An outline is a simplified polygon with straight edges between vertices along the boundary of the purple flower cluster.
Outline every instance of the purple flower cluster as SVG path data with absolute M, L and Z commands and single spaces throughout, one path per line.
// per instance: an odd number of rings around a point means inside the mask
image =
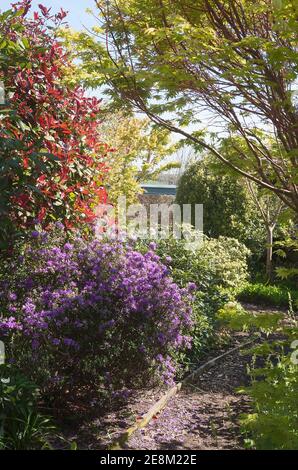
M 191 310 L 193 284 L 189 289 L 180 289 L 169 275 L 167 267 L 161 263 L 152 246 L 145 254 L 135 251 L 132 246 L 117 242 L 107 243 L 96 240 L 89 242 L 77 239 L 70 243 L 63 240 L 53 245 L 43 238 L 34 236 L 34 241 L 0 285 L 0 306 L 2 314 L 0 318 L 0 336 L 13 336 L 13 347 L 10 352 L 14 360 L 34 378 L 46 377 L 48 382 L 61 384 L 62 378 L 72 383 L 95 382 L 109 390 L 119 390 L 158 374 L 168 383 L 172 380 L 176 372 L 175 358 L 180 351 L 190 346 L 190 331 L 192 327 Z M 59 381 L 54 379 L 59 376 Z

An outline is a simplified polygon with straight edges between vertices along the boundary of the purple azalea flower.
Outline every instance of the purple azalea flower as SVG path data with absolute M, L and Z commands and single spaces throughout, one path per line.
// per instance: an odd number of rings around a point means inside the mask
M 188 284 L 188 287 L 189 291 L 195 291 L 197 289 L 197 285 L 195 283 L 191 282 Z
M 32 231 L 31 234 L 32 238 L 38 238 L 40 236 L 40 232 L 39 232 L 36 230 Z

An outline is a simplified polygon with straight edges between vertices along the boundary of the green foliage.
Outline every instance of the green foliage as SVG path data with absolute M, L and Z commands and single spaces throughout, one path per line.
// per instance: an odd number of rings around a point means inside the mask
M 289 304 L 289 299 L 291 299 L 295 305 L 298 301 L 298 294 L 297 289 L 292 289 L 282 285 L 268 285 L 261 283 L 255 283 L 253 284 L 247 283 L 241 290 L 238 295 L 238 299 L 242 301 L 251 303 L 271 306 L 276 307 L 287 307 Z
M 178 240 L 172 237 L 166 239 L 159 239 L 157 246 L 157 251 L 163 261 L 168 263 L 173 277 L 176 282 L 183 287 L 189 282 L 195 282 L 200 291 L 208 293 L 209 295 L 216 292 L 233 298 L 238 289 L 245 284 L 248 276 L 247 263 L 247 258 L 249 251 L 246 247 L 235 239 L 226 237 L 221 237 L 215 239 L 204 237 L 202 244 L 194 251 L 190 251 L 185 239 Z
M 213 161 L 208 157 L 195 163 L 188 168 L 181 178 L 179 182 L 176 199 L 178 204 L 204 204 L 204 233 L 209 236 L 217 238 L 219 235 L 236 238 L 246 244 L 248 247 L 253 249 L 256 254 L 260 255 L 264 249 L 266 237 L 265 230 L 256 211 L 246 187 L 235 175 L 224 174 L 214 171 L 212 167 Z
M 37 409 L 37 405 L 39 393 L 37 387 L 31 382 L 10 367 L 2 364 L 0 367 L 0 449 L 21 450 L 37 449 L 44 448 L 49 446 L 47 440 L 53 434 L 55 429 L 49 418 L 40 414 Z
M 173 238 L 158 241 L 157 251 L 162 256 L 170 256 L 172 260 L 170 263 L 173 277 L 180 283 L 195 282 L 197 286 L 207 292 L 215 289 L 224 292 L 236 290 L 245 284 L 248 275 L 247 268 L 247 258 L 249 251 L 244 245 L 234 238 L 222 237 L 216 239 L 205 237 L 200 247 L 193 252 L 189 250 L 184 240 L 177 240 Z
M 224 307 L 219 310 L 217 314 L 217 318 L 221 323 L 225 325 L 229 328 L 233 330 L 249 330 L 260 331 L 265 333 L 269 333 L 275 330 L 281 319 L 283 315 L 279 314 L 272 314 L 268 315 L 267 313 L 261 314 L 254 314 L 246 312 L 240 304 L 236 302 L 228 302 Z
M 292 363 L 289 355 L 280 355 L 275 366 L 269 360 L 264 368 L 250 370 L 253 381 L 251 386 L 242 390 L 242 392 L 247 393 L 253 402 L 256 412 L 243 416 L 240 421 L 244 435 L 247 436 L 245 442 L 248 447 L 254 447 L 261 450 L 266 450 L 287 449 L 291 450 L 298 449 L 298 408 L 297 404 L 298 384 L 298 366 Z
M 287 263 L 285 266 L 281 266 L 276 269 L 277 275 L 280 279 L 285 280 L 292 279 L 298 286 L 298 270 L 297 266 L 298 260 L 298 236 L 297 225 L 296 228 L 293 232 L 292 236 L 289 236 L 284 240 L 275 244 L 276 250 L 276 254 L 282 259 L 287 259 Z
M 142 193 L 141 184 L 143 182 L 156 179 L 160 172 L 179 166 L 179 163 L 170 161 L 168 157 L 175 152 L 175 145 L 170 144 L 170 135 L 169 131 L 152 126 L 148 119 L 142 119 L 127 116 L 123 113 L 107 113 L 106 118 L 101 127 L 101 132 L 102 138 L 113 150 L 109 155 L 109 170 L 105 178 L 105 182 L 109 188 L 109 201 L 116 206 L 119 196 L 126 196 L 127 205 L 138 202 L 138 195 Z
M 221 292 L 228 292 L 233 297 L 237 291 L 245 282 L 248 276 L 247 259 L 250 252 L 244 245 L 234 238 L 222 237 L 221 236 L 217 239 L 207 239 L 200 249 L 198 251 L 198 255 L 202 261 L 206 271 L 202 268 L 202 272 L 212 276 L 214 282 L 218 287 Z
M 193 339 L 191 355 L 192 359 L 200 355 L 205 348 L 210 346 L 214 340 L 215 314 L 229 299 L 234 299 L 235 292 L 247 281 L 247 264 L 246 260 L 249 252 L 245 246 L 234 239 L 223 237 L 212 239 L 205 237 L 201 246 L 196 251 L 189 251 L 185 240 L 172 238 L 157 240 L 157 252 L 169 269 L 174 280 L 179 286 L 184 287 L 190 282 L 194 282 L 197 287 L 193 309 L 195 320 L 194 329 L 192 333 Z
M 284 449 L 298 449 L 298 403 L 297 399 L 298 387 L 298 367 L 296 342 L 292 341 L 297 338 L 298 330 L 297 320 L 291 308 L 287 317 L 280 314 L 263 314 L 247 312 L 238 304 L 229 304 L 219 311 L 218 318 L 225 327 L 237 330 L 246 330 L 264 333 L 269 335 L 269 340 L 261 342 L 245 353 L 253 356 L 252 365 L 249 371 L 252 383 L 247 387 L 240 389 L 239 393 L 248 395 L 251 400 L 252 412 L 241 416 L 240 423 L 247 447 L 263 450 Z M 273 332 L 277 336 L 274 340 Z

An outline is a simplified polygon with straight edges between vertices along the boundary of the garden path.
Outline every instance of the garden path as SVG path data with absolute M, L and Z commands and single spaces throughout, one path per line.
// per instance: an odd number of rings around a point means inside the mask
M 237 388 L 248 384 L 247 367 L 252 357 L 242 354 L 241 350 L 236 350 L 208 367 L 196 378 L 195 382 L 183 388 L 173 397 L 169 401 L 164 409 L 150 421 L 146 427 L 133 433 L 123 448 L 141 450 L 175 450 L 240 449 L 244 448 L 244 440 L 239 428 L 239 418 L 242 413 L 249 412 L 250 406 L 248 396 L 237 393 Z M 114 410 L 97 415 L 98 404 L 96 399 L 87 405 L 89 419 L 87 415 L 81 424 L 77 423 L 66 432 L 65 436 L 68 440 L 77 442 L 78 448 L 93 449 L 106 449 L 116 442 L 120 434 L 133 425 L 166 393 L 164 388 L 152 389 L 135 391 L 129 400 L 122 406 L 115 406 Z M 204 357 L 196 365 L 196 369 L 211 359 L 246 342 L 251 339 L 250 333 L 235 333 L 228 344 L 214 350 Z M 275 310 L 246 304 L 245 309 L 255 313 L 261 313 Z M 75 426 L 77 432 L 72 432 Z
M 238 449 L 243 448 L 243 440 L 240 435 L 238 420 L 240 414 L 249 410 L 249 404 L 247 398 L 237 393 L 235 389 L 248 382 L 246 368 L 250 358 L 242 355 L 237 351 L 213 365 L 201 374 L 197 379 L 195 384 L 191 384 L 170 400 L 166 408 L 143 429 L 137 431 L 130 439 L 126 448 L 131 449 L 157 449 L 172 450 L 194 449 L 198 450 L 209 449 Z M 243 337 L 240 342 L 246 342 Z

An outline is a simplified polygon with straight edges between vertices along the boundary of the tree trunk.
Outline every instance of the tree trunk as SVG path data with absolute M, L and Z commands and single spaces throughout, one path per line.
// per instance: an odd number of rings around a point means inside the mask
M 266 275 L 269 281 L 271 280 L 272 276 L 272 266 L 273 246 L 273 233 L 274 227 L 272 226 L 268 226 L 267 229 L 267 247 L 266 266 Z

